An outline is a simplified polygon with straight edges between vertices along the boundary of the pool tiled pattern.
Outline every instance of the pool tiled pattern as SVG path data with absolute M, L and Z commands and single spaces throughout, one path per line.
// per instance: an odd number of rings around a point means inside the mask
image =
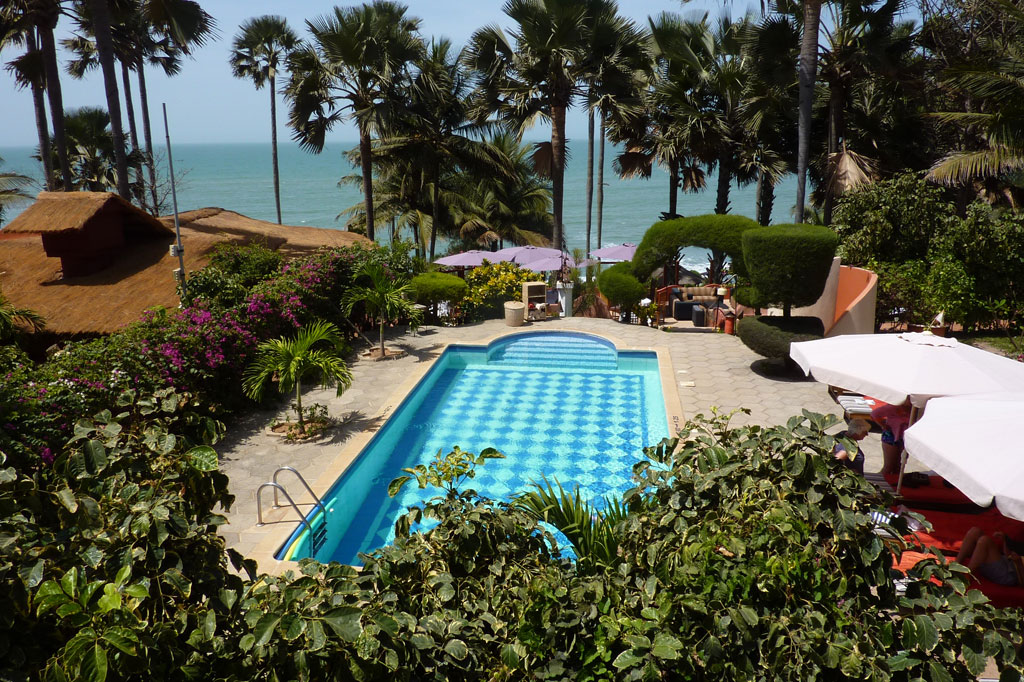
M 303 400 L 327 404 L 332 415 L 343 422 L 325 442 L 292 445 L 265 433 L 264 428 L 275 415 L 285 413 L 285 403 L 276 411 L 256 411 L 233 427 L 228 439 L 216 447 L 236 501 L 228 516 L 230 524 L 221 528 L 228 544 L 248 556 L 267 544 L 270 536 L 280 537 L 283 525 L 292 528 L 294 522 L 285 510 L 272 510 L 265 516 L 283 523 L 256 527 L 255 490 L 281 465 L 294 466 L 313 482 L 337 464 L 338 454 L 381 427 L 394 392 L 432 362 L 448 343 L 478 344 L 511 331 L 501 320 L 494 320 L 458 328 L 433 328 L 419 335 L 397 334 L 388 343 L 407 350 L 407 358 L 386 362 L 355 361 L 351 367 L 355 379 L 351 388 L 338 398 L 332 390 L 308 390 Z M 727 411 L 743 407 L 750 409 L 750 415 L 736 414 L 735 423 L 780 424 L 803 409 L 840 415 L 838 406 L 828 397 L 825 386 L 813 381 L 776 380 L 756 373 L 750 368 L 759 358 L 735 337 L 718 334 L 665 333 L 655 329 L 590 318 L 573 318 L 534 324 L 533 329 L 575 330 L 601 335 L 622 347 L 658 349 L 667 354 L 673 366 L 671 382 L 676 388 L 684 416 L 707 413 L 713 405 Z M 540 406 L 557 405 L 559 400 L 571 399 L 565 386 L 552 386 L 542 383 L 534 385 Z M 535 432 L 554 429 L 554 410 L 546 410 L 535 420 L 516 410 L 509 419 L 534 424 Z M 866 471 L 876 471 L 882 466 L 879 436 L 872 433 L 864 443 L 867 454 Z M 584 467 L 600 466 L 602 477 L 613 464 L 580 464 L 581 474 L 588 474 Z M 551 474 L 564 481 L 558 462 L 549 462 Z M 502 473 L 510 490 L 519 485 L 510 474 Z M 493 408 L 493 404 L 478 399 L 475 409 Z M 277 566 L 261 564 L 261 570 L 281 570 Z M 629 477 L 628 465 L 615 474 Z M 500 441 L 490 445 L 501 448 Z

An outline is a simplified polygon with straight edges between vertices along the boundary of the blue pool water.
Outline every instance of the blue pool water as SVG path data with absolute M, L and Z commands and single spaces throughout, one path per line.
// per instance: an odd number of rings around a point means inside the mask
M 585 500 L 619 495 L 630 487 L 631 465 L 640 459 L 642 447 L 656 443 L 668 435 L 666 413 L 655 352 L 616 351 L 613 345 L 598 337 L 574 333 L 538 332 L 507 336 L 486 347 L 450 346 L 325 496 L 326 539 L 314 553 L 304 526 L 298 527 L 277 555 L 281 558 L 315 557 L 320 560 L 357 564 L 359 552 L 369 552 L 394 540 L 394 522 L 407 508 L 439 493 L 435 490 L 420 490 L 410 481 L 395 499 L 387 497 L 387 484 L 402 473 L 400 469 L 430 462 L 439 450 L 447 453 L 456 445 L 475 454 L 488 447 L 498 448 L 507 458 L 488 461 L 466 485 L 487 497 L 506 500 L 545 478 L 569 488 L 578 485 Z M 311 512 L 314 527 L 319 532 L 324 515 Z

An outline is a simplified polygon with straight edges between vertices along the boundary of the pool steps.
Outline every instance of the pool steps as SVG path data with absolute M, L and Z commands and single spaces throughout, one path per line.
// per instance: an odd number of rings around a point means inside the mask
M 535 338 L 515 340 L 502 344 L 488 352 L 488 363 L 493 365 L 553 368 L 577 367 L 591 369 L 615 370 L 618 366 L 618 355 L 614 347 L 596 346 L 592 341 L 577 344 L 567 343 L 565 339 L 550 340 Z M 566 345 L 579 347 L 566 349 Z

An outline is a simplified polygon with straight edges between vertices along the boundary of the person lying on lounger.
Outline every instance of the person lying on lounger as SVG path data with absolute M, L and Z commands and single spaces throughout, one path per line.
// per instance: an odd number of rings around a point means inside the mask
M 977 575 L 997 584 L 1006 585 L 1021 585 L 1022 558 L 1015 552 L 1008 550 L 1006 536 L 999 531 L 990 536 L 986 535 L 979 527 L 972 527 L 965 535 L 956 561 L 966 566 Z
M 865 457 L 863 451 L 855 445 L 852 453 L 848 451 L 846 446 L 837 440 L 832 454 L 846 466 L 857 473 L 863 475 Z M 844 438 L 858 442 L 864 439 L 870 430 L 870 425 L 863 419 L 854 419 L 849 422 L 847 429 L 837 434 L 835 438 Z

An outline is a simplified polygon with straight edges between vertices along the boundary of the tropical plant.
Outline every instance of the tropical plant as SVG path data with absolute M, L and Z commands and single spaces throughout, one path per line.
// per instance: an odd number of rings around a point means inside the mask
M 246 20 L 240 27 L 233 41 L 230 63 L 234 77 L 251 79 L 257 91 L 267 84 L 270 97 L 272 156 L 273 179 L 277 219 L 278 225 L 282 222 L 280 200 L 277 138 L 276 78 L 278 70 L 282 64 L 287 62 L 289 55 L 299 42 L 297 35 L 292 31 L 284 17 L 265 15 Z
M 0 174 L 0 225 L 2 225 L 4 220 L 4 213 L 6 209 L 14 205 L 31 199 L 32 197 L 24 191 L 24 188 L 31 186 L 33 182 L 32 178 L 15 173 L 9 173 L 5 172 Z M 0 157 L 0 165 L 4 162 Z
M 566 158 L 565 115 L 572 102 L 586 56 L 588 27 L 593 19 L 593 10 L 603 4 L 584 0 L 509 0 L 502 9 L 514 25 L 509 37 L 498 26 L 487 26 L 476 31 L 470 40 L 466 58 L 468 64 L 480 74 L 480 106 L 483 112 L 496 112 L 509 127 L 519 133 L 529 129 L 540 116 L 551 121 L 551 142 L 539 145 L 534 158 L 552 180 L 553 242 L 557 249 L 563 244 L 563 217 L 564 175 Z
M 466 282 L 470 290 L 464 301 L 465 310 L 467 318 L 473 320 L 485 319 L 489 316 L 498 316 L 502 314 L 502 306 L 507 301 L 520 300 L 522 295 L 522 283 L 536 280 L 537 274 L 511 261 L 503 261 L 495 263 L 486 262 L 481 266 L 469 270 L 466 274 Z
M 363 304 L 367 314 L 371 319 L 379 322 L 380 353 L 382 358 L 386 356 L 384 341 L 384 327 L 390 321 L 405 317 L 415 324 L 420 318 L 420 310 L 416 308 L 414 302 L 405 297 L 413 292 L 408 278 L 389 271 L 381 264 L 371 262 L 364 266 L 357 276 L 355 285 L 347 291 L 342 301 L 342 306 L 350 316 L 357 305 Z
M 276 378 L 279 392 L 283 394 L 294 391 L 299 434 L 305 433 L 304 413 L 302 405 L 302 381 L 313 374 L 317 375 L 322 386 L 336 386 L 339 397 L 351 383 L 352 376 L 341 355 L 344 344 L 337 328 L 333 323 L 317 320 L 299 329 L 294 338 L 280 338 L 266 341 L 257 346 L 255 358 L 244 373 L 243 388 L 246 395 L 255 400 L 262 400 L 267 385 Z
M 290 77 L 284 93 L 290 102 L 289 124 L 294 132 L 293 137 L 303 149 L 316 153 L 323 151 L 326 133 L 345 118 L 354 118 L 359 132 L 359 145 L 367 234 L 372 241 L 375 237 L 371 135 L 378 130 L 385 110 L 391 107 L 394 86 L 423 48 L 417 33 L 419 20 L 406 15 L 407 7 L 387 0 L 374 0 L 356 7 L 335 8 L 333 14 L 306 21 L 314 41 L 298 46 L 289 58 Z
M 19 332 L 19 326 L 27 326 L 33 331 L 39 331 L 45 328 L 45 320 L 41 315 L 30 309 L 17 307 L 12 303 L 0 291 L 0 343 L 4 343 L 16 336 Z

